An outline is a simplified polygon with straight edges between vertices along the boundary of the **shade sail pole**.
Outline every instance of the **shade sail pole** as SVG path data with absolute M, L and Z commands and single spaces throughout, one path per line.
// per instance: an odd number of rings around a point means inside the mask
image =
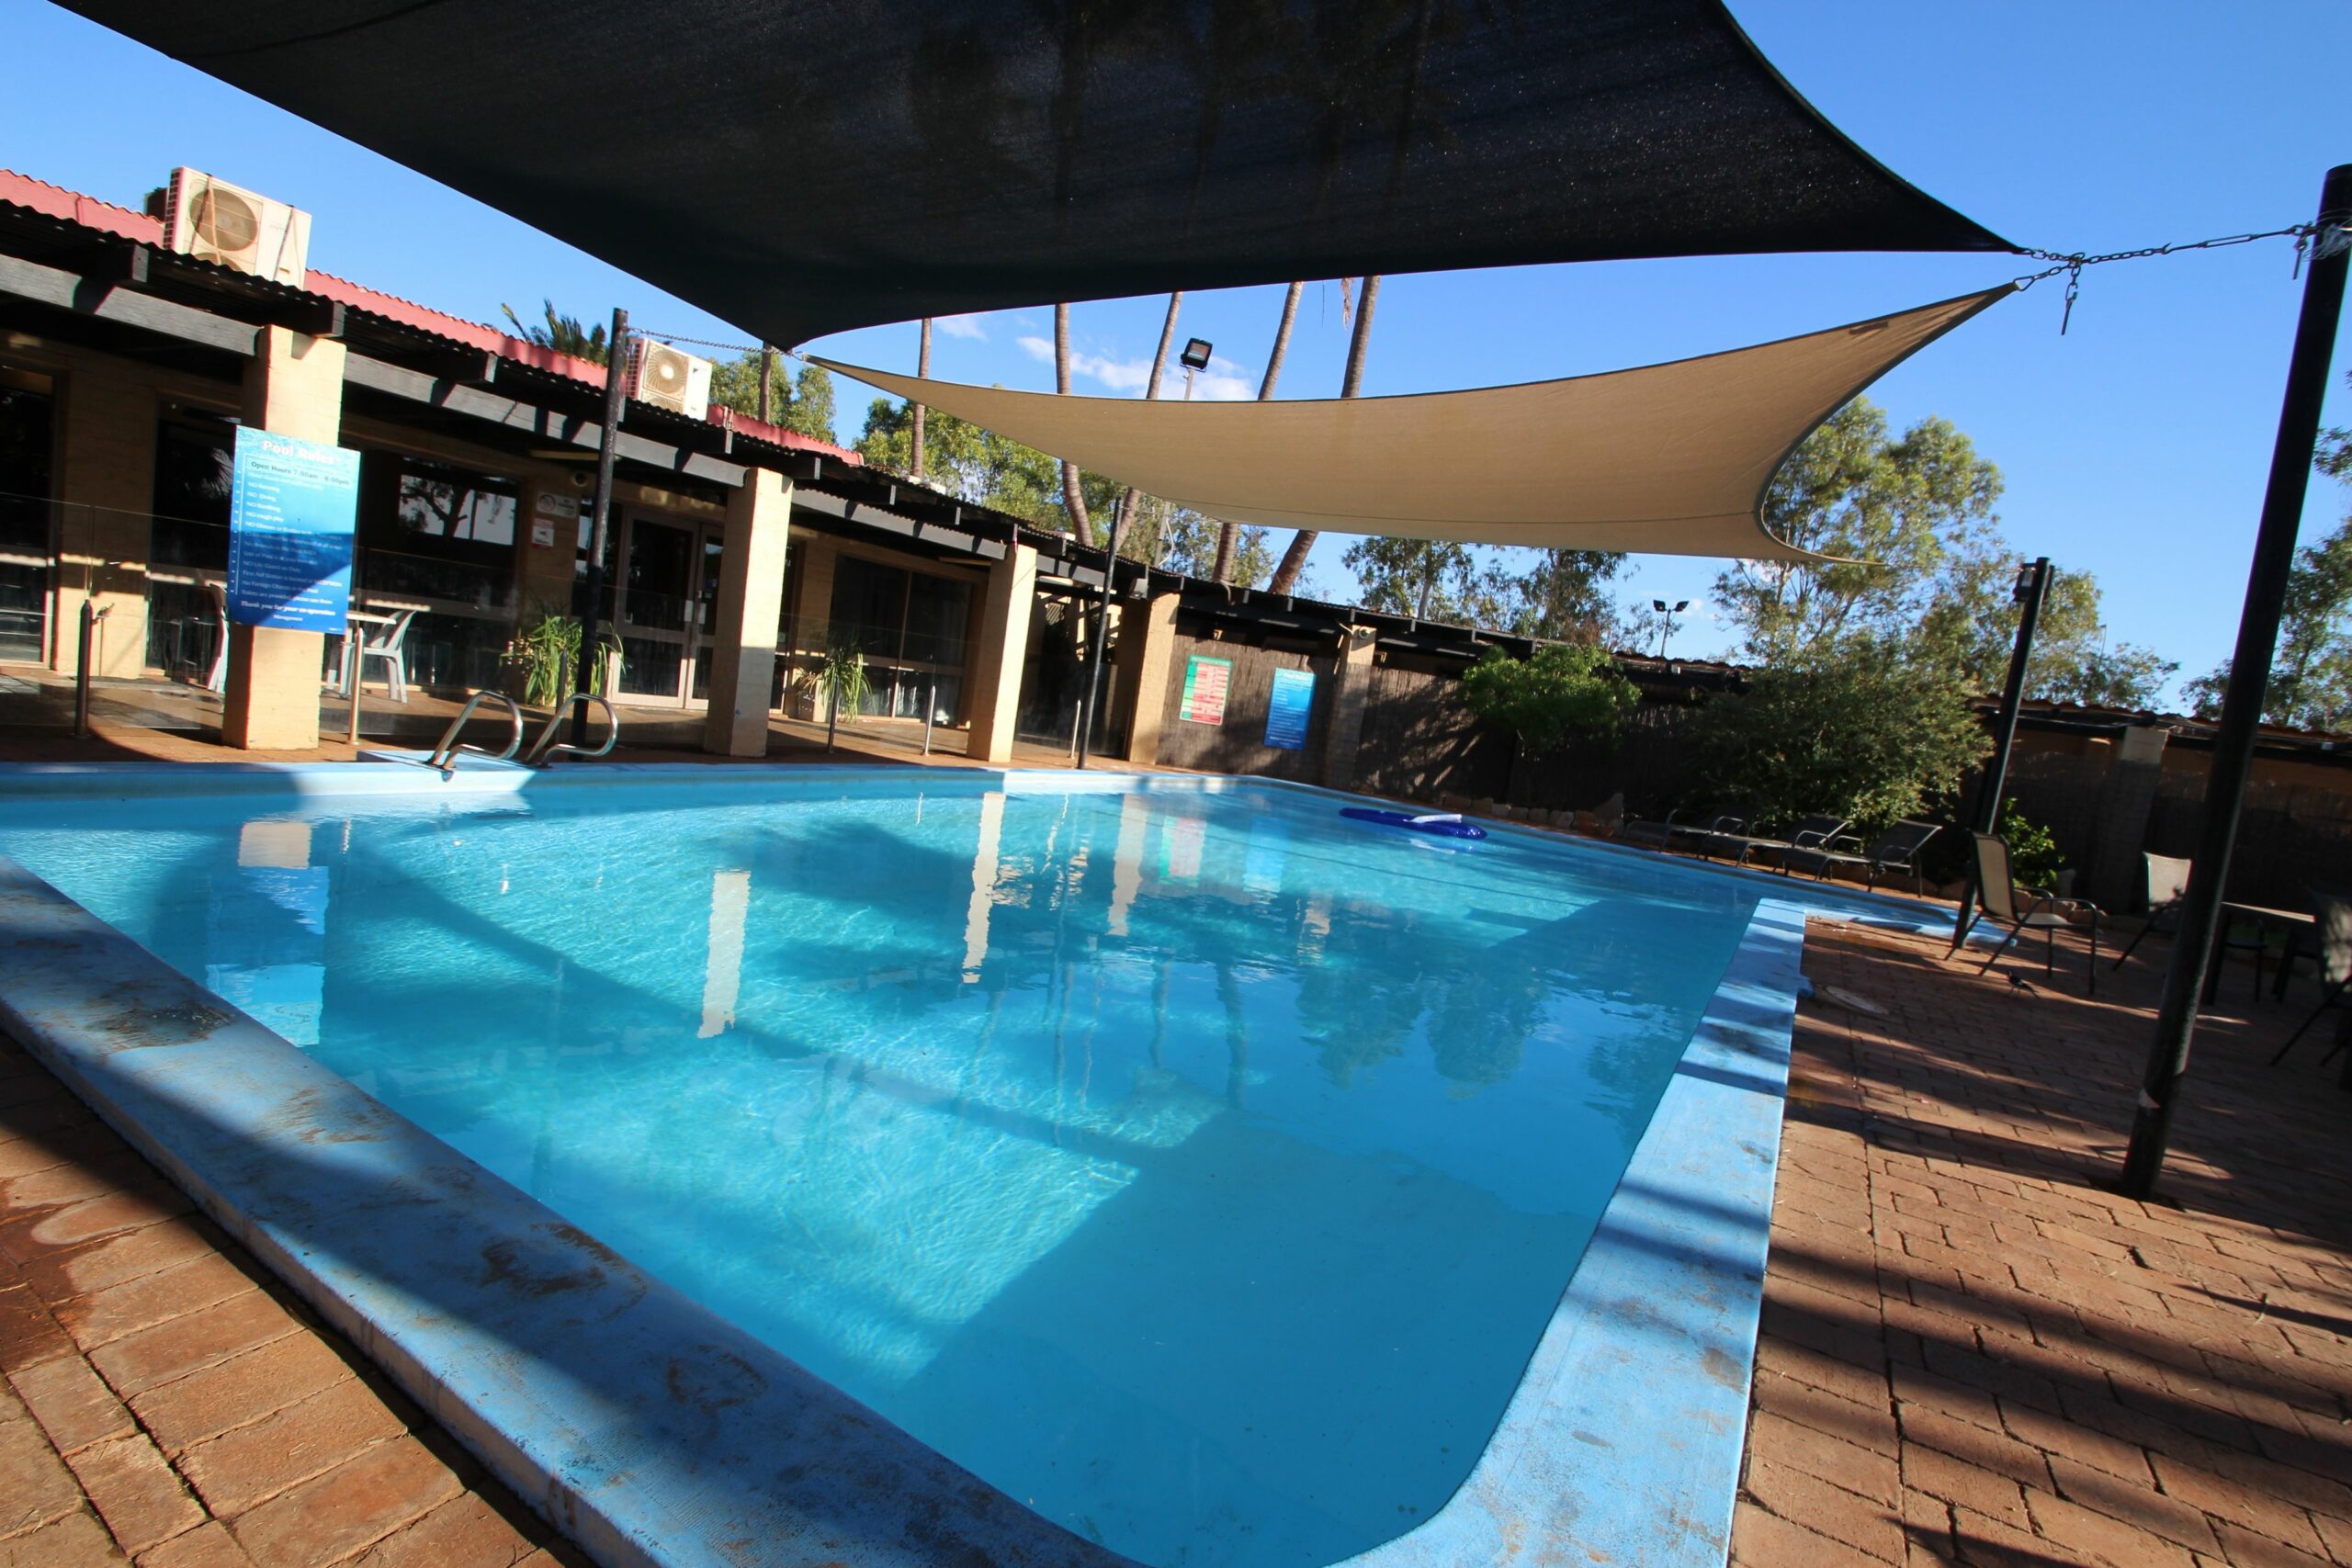
M 2230 862 L 2294 557 L 2346 278 L 2346 245 L 2338 227 L 2352 218 L 2352 164 L 2334 167 L 2325 177 L 2319 210 L 2319 228 L 2293 345 L 2264 506 L 2207 783 L 2199 840 L 2165 976 L 2162 1004 L 2120 1185 L 2126 1194 L 2143 1200 L 2152 1195 L 2162 1172 L 2203 987 L 2220 921 Z
M 596 692 L 593 661 L 596 660 L 606 582 L 604 564 L 609 527 L 619 426 L 626 412 L 629 365 L 628 312 L 618 306 L 614 310 L 608 339 L 605 409 L 593 490 L 586 604 L 582 613 L 580 662 L 581 690 Z M 571 744 L 584 748 L 589 746 L 589 705 L 580 703 L 572 707 Z
M 2020 606 L 2020 619 L 1996 724 L 1996 749 L 1981 778 L 1973 829 L 1989 835 L 1996 832 L 2000 807 L 2040 615 L 2052 578 L 2050 559 L 2040 557 L 2021 571 L 2017 597 Z M 1973 927 L 1980 891 L 1973 853 L 1966 889 L 1957 913 L 1952 947 L 1956 953 Z

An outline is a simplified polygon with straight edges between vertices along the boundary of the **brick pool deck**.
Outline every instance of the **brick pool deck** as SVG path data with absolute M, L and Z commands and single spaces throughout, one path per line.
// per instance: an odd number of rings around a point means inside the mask
M 2240 968 L 2204 1028 L 2164 1203 L 2132 1203 L 2109 1190 L 2149 1031 L 2162 943 L 2084 999 L 2079 950 L 2054 987 L 2019 962 L 2032 992 L 1942 959 L 1942 943 L 1816 926 L 1806 949 L 1810 975 L 1884 1005 L 1883 1019 L 1815 1002 L 1801 1010 L 1735 1562 L 1754 1568 L 1859 1563 L 2352 1564 L 2352 1106 L 2310 1041 L 2278 1071 L 2262 1063 L 2313 999 L 2306 982 L 2282 1005 L 2248 1003 Z M 581 1560 L 212 1226 L 27 1055 L 0 1040 L 0 1565 L 134 1562 L 145 1568 L 231 1564 L 546 1564 Z
M 2306 982 L 2282 1005 L 2247 1000 L 2245 968 L 2232 966 L 2216 1012 L 2202 1024 L 2161 1202 L 2141 1204 L 2113 1190 L 2166 950 L 2154 941 L 2086 1001 L 2079 948 L 2047 987 L 2038 964 L 2008 963 L 2033 992 L 1942 960 L 1942 943 L 1814 928 L 1807 973 L 1884 1005 L 1883 1019 L 1811 1003 L 1801 1011 L 1734 1562 L 1753 1568 L 1890 1562 L 2312 1568 L 2352 1561 L 2352 1098 L 2318 1065 L 2333 1029 L 2318 1027 L 2278 1070 L 2265 1063 L 2317 998 Z

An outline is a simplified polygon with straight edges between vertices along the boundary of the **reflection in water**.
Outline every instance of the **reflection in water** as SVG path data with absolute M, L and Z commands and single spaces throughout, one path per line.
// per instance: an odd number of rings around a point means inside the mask
M 707 1039 L 724 1032 L 733 1022 L 740 990 L 745 921 L 750 904 L 751 874 L 746 870 L 726 869 L 712 872 L 709 917 L 708 955 L 706 966 L 701 1022 L 696 1037 Z
M 201 976 L 205 985 L 288 1041 L 304 1047 L 318 1044 L 324 1005 L 324 943 L 330 893 L 328 869 L 311 865 L 311 822 L 264 818 L 243 824 L 237 834 L 235 872 L 214 878 L 203 929 L 208 944 Z
M 623 1252 L 1048 1515 L 1148 1562 L 1251 1565 L 1332 1561 L 1381 1540 L 1440 1505 L 1476 1458 L 1747 919 L 1737 890 L 1685 873 L 1498 839 L 1463 852 L 1344 822 L 1304 795 L 1023 794 L 932 780 L 905 784 L 775 785 L 777 798 L 626 791 L 631 810 L 589 818 L 578 799 L 353 819 L 340 844 L 297 820 L 237 821 L 228 802 L 133 831 L 97 814 L 33 830 L 0 826 L 0 844 L 183 967 L 267 1008 L 322 1059 Z

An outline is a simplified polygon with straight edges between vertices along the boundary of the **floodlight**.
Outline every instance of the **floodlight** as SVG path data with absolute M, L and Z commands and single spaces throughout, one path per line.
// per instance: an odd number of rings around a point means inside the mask
M 1196 371 L 1206 368 L 1209 365 L 1214 346 L 1208 340 L 1193 338 L 1188 341 L 1180 356 L 1180 363 L 1188 369 Z

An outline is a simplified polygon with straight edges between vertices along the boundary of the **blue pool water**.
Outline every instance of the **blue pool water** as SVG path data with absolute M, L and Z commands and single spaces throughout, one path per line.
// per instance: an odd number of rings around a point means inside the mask
M 1427 1519 L 1461 1483 L 1494 1427 L 1754 909 L 1755 883 L 1510 834 L 1464 846 L 1340 819 L 1331 798 L 1274 788 L 1080 791 L 912 773 L 729 777 L 403 805 L 387 800 L 13 801 L 0 838 L 6 852 L 375 1095 L 652 1271 L 1066 1527 L 1153 1564 L 1304 1565 L 1336 1562 Z

